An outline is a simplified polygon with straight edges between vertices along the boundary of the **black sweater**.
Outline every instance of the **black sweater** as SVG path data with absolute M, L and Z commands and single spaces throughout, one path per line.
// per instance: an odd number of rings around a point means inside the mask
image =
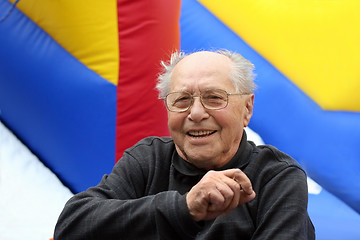
M 206 172 L 196 168 L 182 159 L 176 152 L 174 143 L 171 138 L 164 138 L 152 137 L 144 139 L 126 151 L 123 156 L 114 167 L 110 174 L 104 176 L 98 185 L 76 195 L 68 201 L 57 223 L 54 236 L 54 240 L 79 239 L 99 239 L 103 240 L 130 239 L 241 239 L 277 239 L 315 239 L 314 229 L 307 212 L 307 191 L 306 174 L 295 160 L 271 146 L 256 146 L 251 142 L 247 142 L 245 132 L 239 150 L 232 160 L 219 170 L 234 168 L 240 168 L 250 179 L 257 197 L 250 202 L 242 205 L 227 214 L 210 221 L 195 222 L 190 216 L 186 203 L 186 194 L 202 177 Z

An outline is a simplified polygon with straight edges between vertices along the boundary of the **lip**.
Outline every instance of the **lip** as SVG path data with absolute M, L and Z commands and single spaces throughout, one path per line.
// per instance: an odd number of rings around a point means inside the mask
M 208 141 L 217 131 L 218 130 L 201 129 L 197 129 L 195 130 L 193 129 L 186 132 L 186 136 L 188 137 L 191 142 L 196 143 L 204 143 Z

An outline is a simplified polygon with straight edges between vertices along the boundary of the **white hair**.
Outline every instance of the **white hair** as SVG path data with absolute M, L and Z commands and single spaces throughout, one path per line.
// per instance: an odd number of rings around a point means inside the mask
M 230 78 L 234 85 L 236 92 L 239 93 L 249 94 L 254 92 L 256 86 L 254 82 L 255 74 L 253 73 L 254 67 L 252 63 L 236 52 L 232 52 L 228 50 L 217 50 L 211 52 L 217 53 L 223 55 L 227 57 L 231 60 L 233 64 L 231 73 Z M 159 98 L 163 98 L 169 93 L 171 84 L 171 76 L 174 68 L 181 60 L 190 55 L 183 52 L 174 52 L 171 56 L 170 60 L 167 62 L 162 61 L 161 64 L 163 68 L 163 73 L 158 76 L 158 82 L 156 87 L 159 92 Z

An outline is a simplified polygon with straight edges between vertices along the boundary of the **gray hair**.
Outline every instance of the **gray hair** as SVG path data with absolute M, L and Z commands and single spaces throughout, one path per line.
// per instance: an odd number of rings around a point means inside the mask
M 236 93 L 241 93 L 248 94 L 253 93 L 256 88 L 254 81 L 255 75 L 253 72 L 255 66 L 249 61 L 239 54 L 228 50 L 218 50 L 213 52 L 223 55 L 229 58 L 233 63 L 232 71 L 230 77 L 235 87 Z M 166 62 L 162 61 L 161 64 L 163 68 L 163 73 L 158 76 L 158 82 L 156 87 L 159 92 L 159 98 L 163 98 L 169 93 L 171 84 L 171 76 L 174 68 L 182 59 L 191 54 L 186 54 L 183 52 L 174 52 L 171 56 L 170 61 Z

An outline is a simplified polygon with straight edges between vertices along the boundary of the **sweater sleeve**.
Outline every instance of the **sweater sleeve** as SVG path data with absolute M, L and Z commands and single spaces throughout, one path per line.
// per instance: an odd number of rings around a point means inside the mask
M 289 166 L 272 177 L 260 190 L 257 196 L 258 198 L 258 209 L 256 221 L 256 230 L 253 236 L 253 240 L 262 239 L 260 240 L 271 239 L 288 240 L 297 239 L 310 240 L 315 238 L 313 225 L 312 224 L 307 213 L 307 205 L 308 193 L 307 189 L 306 176 L 302 169 L 295 166 Z
M 134 159 L 128 154 L 125 159 L 121 159 L 115 166 L 111 174 L 104 176 L 98 185 L 76 195 L 67 202 L 59 218 L 55 229 L 54 240 L 70 239 L 68 240 L 85 239 L 99 239 L 103 240 L 110 239 L 193 239 L 196 234 L 199 230 L 196 223 L 192 220 L 186 205 L 186 196 L 174 191 L 167 191 L 167 182 L 161 180 L 161 172 L 156 173 L 152 172 L 163 168 L 151 167 L 152 162 L 145 166 Z

